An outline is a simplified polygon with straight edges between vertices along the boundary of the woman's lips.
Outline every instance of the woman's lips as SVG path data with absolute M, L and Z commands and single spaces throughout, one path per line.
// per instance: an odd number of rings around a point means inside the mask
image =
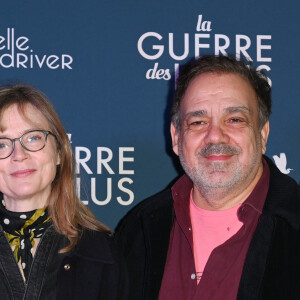
M 12 173 L 11 172 L 11 176 L 20 178 L 21 177 L 26 177 L 30 175 L 36 171 L 35 169 L 26 169 L 24 170 L 19 170 Z

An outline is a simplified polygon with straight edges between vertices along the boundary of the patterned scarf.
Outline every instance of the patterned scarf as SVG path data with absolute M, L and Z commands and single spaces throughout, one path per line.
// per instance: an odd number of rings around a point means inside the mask
M 24 274 L 26 282 L 27 281 L 33 258 L 32 254 L 34 243 L 35 245 L 34 238 L 40 238 L 52 222 L 49 222 L 50 218 L 46 208 L 39 209 L 27 212 L 14 212 L 6 210 L 3 199 L 0 203 L 0 224 L 5 232 L 6 236 L 11 247 L 15 246 L 13 253 L 16 260 L 18 263 L 21 259 L 21 264 Z

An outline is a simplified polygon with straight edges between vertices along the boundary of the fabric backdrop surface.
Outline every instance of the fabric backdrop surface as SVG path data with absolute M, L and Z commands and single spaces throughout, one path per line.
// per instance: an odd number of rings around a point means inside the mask
M 30 84 L 44 92 L 51 100 L 59 114 L 69 135 L 77 162 L 77 187 L 81 198 L 100 220 L 113 228 L 129 209 L 146 197 L 163 189 L 181 173 L 178 163 L 172 152 L 169 131 L 169 112 L 178 68 L 188 61 L 204 54 L 230 54 L 249 57 L 255 67 L 265 71 L 273 87 L 273 110 L 267 155 L 274 160 L 281 171 L 288 174 L 299 182 L 300 174 L 299 150 L 300 146 L 299 130 L 300 102 L 299 76 L 300 62 L 296 55 L 300 47 L 299 28 L 298 24 L 299 2 L 274 0 L 258 1 L 234 0 L 227 2 L 206 0 L 124 1 L 68 0 L 39 1 L 35 0 L 25 1 L 16 0 L 1 3 L 0 22 L 0 84 L 15 83 Z

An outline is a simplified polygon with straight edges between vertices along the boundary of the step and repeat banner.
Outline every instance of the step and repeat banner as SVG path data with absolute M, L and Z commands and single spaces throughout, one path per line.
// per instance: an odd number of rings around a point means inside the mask
M 82 200 L 100 220 L 114 228 L 122 217 L 134 206 L 144 199 L 168 186 L 180 173 L 177 159 L 172 153 L 169 131 L 169 113 L 177 75 L 182 65 L 191 59 L 206 54 L 232 54 L 250 58 L 256 68 L 264 70 L 268 76 L 273 89 L 273 110 L 267 154 L 277 165 L 279 169 L 299 182 L 300 172 L 299 150 L 300 146 L 299 126 L 300 110 L 300 61 L 298 56 L 300 45 L 298 13 L 300 4 L 296 1 L 258 1 L 234 0 L 225 2 L 220 0 L 158 1 L 108 0 L 66 1 L 16 0 L 1 2 L 0 23 L 0 84 L 17 83 L 30 84 L 44 92 L 50 99 L 61 117 L 72 144 L 77 163 L 77 189 Z

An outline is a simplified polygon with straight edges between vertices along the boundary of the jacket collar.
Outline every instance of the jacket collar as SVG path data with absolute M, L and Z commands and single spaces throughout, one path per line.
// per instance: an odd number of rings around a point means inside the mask
M 280 217 L 286 220 L 290 225 L 296 229 L 299 229 L 300 225 L 300 189 L 296 182 L 290 177 L 286 175 L 281 173 L 271 160 L 265 156 L 264 157 L 268 164 L 270 169 L 270 185 L 265 204 L 263 211 L 263 214 L 272 215 Z

